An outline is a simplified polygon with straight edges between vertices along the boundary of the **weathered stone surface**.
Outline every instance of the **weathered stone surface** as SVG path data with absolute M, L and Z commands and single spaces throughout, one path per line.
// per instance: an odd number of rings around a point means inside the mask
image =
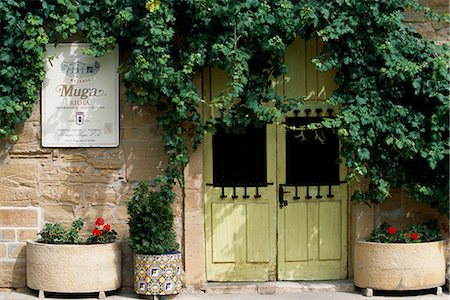
M 186 219 L 185 236 L 185 241 L 187 248 L 185 254 L 185 269 L 186 274 L 185 278 L 186 282 L 186 285 L 199 285 L 204 284 L 206 280 L 205 267 L 205 247 L 203 238 L 198 238 L 204 236 L 204 228 L 203 224 L 195 225 L 186 223 L 188 222 Z M 203 219 L 203 216 L 200 217 Z
M 121 128 L 126 128 L 143 127 L 147 126 L 151 122 L 156 125 L 156 117 L 155 109 L 153 109 L 149 106 L 144 106 L 132 105 L 125 101 L 120 101 L 120 116 Z
M 108 178 L 110 177 L 103 176 L 100 174 L 89 174 L 83 173 L 85 174 L 71 174 L 68 179 L 68 182 L 75 183 L 109 183 L 113 181 L 113 178 Z
M 115 212 L 116 210 L 116 216 L 118 220 L 123 221 L 127 221 L 129 217 L 126 205 L 122 205 L 116 206 Z
M 68 184 L 62 184 L 60 187 L 60 202 L 65 203 L 75 204 L 79 204 L 81 200 L 81 195 L 83 186 L 80 184 L 72 184 L 66 183 Z
M 124 128 L 122 131 L 122 140 L 147 140 L 150 138 L 155 136 L 155 133 L 150 131 L 152 130 L 149 128 L 151 127 L 147 126 L 146 127 L 128 128 Z M 154 131 L 156 129 L 152 128 L 153 130 Z M 158 133 L 160 133 L 159 130 Z
M 16 239 L 16 234 L 15 229 L 0 229 L 0 241 L 15 241 Z
M 25 261 L 21 261 L 15 260 L 17 261 L 0 261 L 0 270 L 2 270 L 0 273 L 0 287 L 16 287 L 18 288 L 26 286 L 26 265 Z
M 28 157 L 45 157 L 51 154 L 52 150 L 47 148 L 42 148 L 40 141 L 40 128 L 39 123 L 32 122 L 28 121 L 23 124 L 22 128 L 18 130 L 18 142 L 14 143 L 10 151 L 10 155 L 14 157 L 20 156 L 21 157 L 27 156 Z
M 97 170 L 94 172 L 98 173 L 99 176 L 107 178 L 109 183 L 112 184 L 116 184 L 119 180 L 121 181 L 125 179 L 125 170 L 121 170 Z
M 36 229 L 18 229 L 18 240 L 21 241 L 33 241 L 37 239 L 39 237 L 37 236 L 38 230 Z
M 133 187 L 129 184 L 125 184 L 127 185 L 122 185 L 120 189 L 119 188 L 117 192 L 118 202 L 119 204 L 123 204 L 131 198 L 133 193 Z
M 13 205 L 15 206 L 28 205 L 37 201 L 36 184 L 36 163 L 20 163 L 5 163 L 1 165 L 0 172 L 0 205 Z
M 88 185 L 85 185 L 84 190 L 85 195 L 84 198 L 85 203 L 89 203 L 94 205 L 99 204 L 104 204 L 106 203 L 115 204 L 116 200 L 116 194 L 115 190 L 111 187 L 106 185 L 96 184 L 92 184 Z
M 116 147 L 112 148 L 88 148 L 87 151 L 87 157 L 89 158 L 102 157 L 104 156 L 119 157 L 122 155 L 123 155 L 123 151 L 121 147 Z
M 60 183 L 52 184 L 46 184 L 42 183 L 40 186 L 40 194 L 39 203 L 42 204 L 46 203 L 55 204 L 59 202 L 60 194 L 60 187 L 61 189 Z
M 85 163 L 74 163 L 64 167 L 63 170 L 64 171 L 70 174 L 81 174 L 86 173 L 87 169 L 90 167 L 89 164 Z
M 85 162 L 87 159 L 85 155 L 81 154 L 63 154 L 61 156 L 64 161 L 71 162 Z
M 30 122 L 40 123 L 41 119 L 41 113 L 40 101 L 37 101 L 36 105 L 33 108 L 32 113 L 30 117 L 27 121 Z M 40 96 L 39 97 L 40 99 Z
M 352 213 L 351 232 L 355 235 L 351 237 L 352 241 L 356 239 L 360 240 L 364 240 L 369 237 L 371 233 L 374 228 L 374 208 L 362 203 L 352 203 L 351 209 Z
M 165 157 L 162 141 L 160 140 L 153 140 L 149 141 L 139 141 L 133 142 L 131 141 L 123 142 L 122 145 L 124 149 L 126 165 L 126 179 L 131 181 L 144 180 L 148 180 L 157 176 L 157 175 L 162 174 L 162 169 L 164 165 Z
M 185 192 L 185 207 L 186 211 L 197 210 L 202 209 L 204 204 L 203 203 L 203 196 L 202 189 L 198 190 L 194 190 L 186 189 Z
M 61 205 L 55 206 L 51 205 L 53 206 L 45 206 L 43 207 L 44 211 L 44 218 L 45 222 L 52 223 L 58 222 L 61 223 L 70 223 L 74 220 L 74 216 L 73 207 L 69 205 Z
M 31 208 L 24 209 L 6 208 L 0 208 L 0 226 L 9 227 L 19 226 L 22 227 L 36 227 L 38 224 L 38 210 Z
M 85 219 L 85 226 L 90 226 L 94 227 L 95 221 L 98 217 L 102 217 L 105 221 L 105 223 L 112 223 L 113 219 L 113 214 L 111 206 L 103 205 L 89 206 L 91 205 L 87 206 L 85 206 L 78 208 L 76 208 L 75 213 L 76 218 L 77 218 L 81 217 Z M 113 226 L 113 230 L 115 226 L 116 225 Z
M 16 258 L 25 259 L 26 257 L 26 243 L 9 243 L 8 246 L 8 257 L 11 258 Z
M 38 178 L 38 182 L 39 184 L 46 183 L 50 183 L 55 184 L 67 180 L 68 176 L 68 174 L 64 172 L 63 173 L 62 167 L 66 164 L 62 164 L 59 162 L 43 162 L 39 168 Z
M 0 258 L 5 258 L 6 256 L 6 244 L 2 243 L 0 243 Z
M 94 168 L 99 169 L 116 170 L 122 168 L 124 164 L 123 160 L 116 157 L 110 157 L 106 156 L 108 157 L 104 157 L 88 159 L 88 163 L 90 163 Z
M 40 204 L 54 204 L 58 203 L 71 204 L 80 204 L 81 200 L 81 196 L 82 186 L 81 184 L 67 184 L 57 184 L 56 185 L 50 184 L 43 184 L 41 187 L 41 191 Z
M 129 235 L 129 229 L 127 224 L 120 224 L 114 223 L 116 224 L 111 224 L 111 228 L 115 230 L 117 233 L 117 239 L 120 240 L 125 241 Z M 106 219 L 105 220 L 106 222 Z

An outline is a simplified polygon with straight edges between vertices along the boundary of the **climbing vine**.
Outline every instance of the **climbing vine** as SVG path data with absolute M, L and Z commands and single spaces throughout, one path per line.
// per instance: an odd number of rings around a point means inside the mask
M 379 202 L 388 198 L 391 187 L 401 186 L 415 198 L 448 212 L 449 125 L 448 121 L 450 80 L 448 64 L 450 53 L 448 45 L 438 45 L 423 39 L 411 28 L 402 22 L 402 13 L 407 6 L 421 11 L 437 21 L 439 17 L 415 0 L 316 0 L 237 1 L 227 0 L 103 0 L 44 0 L 26 1 L 5 0 L 0 2 L 1 31 L 0 76 L 0 136 L 16 140 L 16 129 L 29 115 L 38 98 L 39 88 L 44 76 L 45 43 L 65 41 L 76 33 L 92 45 L 86 53 L 96 56 L 104 55 L 117 43 L 129 52 L 128 60 L 121 68 L 127 88 L 128 100 L 133 103 L 155 105 L 159 110 L 158 118 L 168 156 L 165 175 L 159 178 L 162 191 L 173 200 L 172 186 L 178 181 L 183 187 L 183 171 L 188 162 L 190 147 L 199 145 L 205 132 L 220 124 L 228 128 L 244 128 L 251 123 L 277 122 L 282 114 L 301 106 L 303 97 L 289 98 L 277 94 L 271 80 L 289 72 L 283 61 L 286 48 L 298 36 L 305 38 L 319 37 L 325 43 L 323 51 L 313 62 L 320 71 L 335 69 L 338 88 L 327 101 L 341 109 L 336 118 L 311 125 L 310 129 L 319 126 L 334 128 L 341 139 L 341 155 L 349 169 L 348 182 L 354 182 L 365 176 L 370 178 L 369 190 L 355 192 L 353 200 Z M 229 79 L 221 94 L 208 104 L 221 113 L 220 118 L 202 119 L 198 107 L 204 103 L 194 84 L 194 78 L 203 68 L 215 66 L 225 70 Z

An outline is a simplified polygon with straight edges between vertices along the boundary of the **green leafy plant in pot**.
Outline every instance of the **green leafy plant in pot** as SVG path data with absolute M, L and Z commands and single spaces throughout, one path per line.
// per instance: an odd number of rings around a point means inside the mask
M 173 227 L 174 219 L 172 208 L 172 203 L 165 193 L 161 191 L 152 190 L 147 183 L 141 182 L 135 189 L 132 197 L 127 203 L 129 217 L 129 245 L 131 249 L 135 254 L 134 272 L 135 293 L 145 295 L 171 295 L 181 292 L 183 275 L 181 261 L 181 254 L 178 250 L 179 246 L 176 240 L 176 234 Z

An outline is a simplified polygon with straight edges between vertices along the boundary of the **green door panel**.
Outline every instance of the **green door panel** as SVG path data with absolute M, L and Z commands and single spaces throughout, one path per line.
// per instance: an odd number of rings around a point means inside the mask
M 288 205 L 280 209 L 279 204 L 278 186 L 286 184 L 286 130 L 283 122 L 285 117 L 294 117 L 289 113 L 277 124 L 267 124 L 266 129 L 266 161 L 267 185 L 256 187 L 213 186 L 213 136 L 206 134 L 204 145 L 204 164 L 206 272 L 208 281 L 255 281 L 339 279 L 347 277 L 347 210 L 348 197 L 347 184 L 337 183 L 331 186 L 283 186 L 284 198 Z M 298 39 L 287 50 L 285 60 L 290 72 L 278 81 L 277 92 L 292 97 L 303 95 L 307 96 L 307 101 L 295 117 L 305 117 L 305 106 L 313 111 L 318 107 L 326 111 L 328 107 L 325 101 L 336 87 L 333 72 L 319 73 L 310 62 L 322 48 L 321 43 L 316 40 L 306 41 Z M 219 94 L 225 85 L 227 78 L 225 72 L 217 69 L 209 69 L 204 71 L 203 82 L 203 93 L 206 101 Z M 219 117 L 219 114 L 211 109 L 204 109 L 205 117 Z M 346 172 L 345 165 L 340 165 L 339 180 L 343 181 Z

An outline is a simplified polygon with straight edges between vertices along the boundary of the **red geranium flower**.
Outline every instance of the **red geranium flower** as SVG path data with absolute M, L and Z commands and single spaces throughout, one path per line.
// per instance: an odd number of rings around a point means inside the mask
M 406 237 L 408 238 L 412 236 L 411 235 L 410 233 L 406 233 Z
M 104 219 L 100 217 L 98 219 L 97 217 L 96 224 L 98 226 L 100 226 L 104 224 Z
M 110 225 L 111 224 L 106 224 L 104 227 L 104 231 L 105 229 L 108 233 L 109 232 L 111 228 Z
M 95 237 L 97 237 L 101 235 L 102 231 L 96 228 L 95 228 L 92 233 Z
M 418 238 L 418 233 L 413 233 L 411 236 L 411 237 L 413 240 L 417 240 Z
M 390 226 L 387 231 L 388 231 L 389 234 L 394 235 L 396 232 L 396 228 L 394 226 Z

